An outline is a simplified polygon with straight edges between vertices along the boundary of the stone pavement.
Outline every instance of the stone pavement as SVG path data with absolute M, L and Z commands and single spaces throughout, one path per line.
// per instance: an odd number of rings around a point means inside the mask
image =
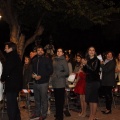
M 112 114 L 105 115 L 101 113 L 101 110 L 105 109 L 104 108 L 104 106 L 98 107 L 97 114 L 96 115 L 98 119 L 99 117 L 99 120 L 120 120 L 120 105 L 116 105 L 116 109 L 113 105 L 112 110 Z M 78 112 L 71 110 L 70 111 L 71 116 L 70 117 L 66 117 L 65 115 L 64 120 L 88 120 L 88 117 L 83 118 L 78 116 Z M 23 109 L 21 106 L 20 108 L 22 120 L 31 120 L 29 119 L 30 113 L 28 110 L 29 109 Z M 8 120 L 7 114 L 5 113 L 2 115 L 0 111 L 0 120 Z M 46 120 L 54 120 L 54 113 L 52 112 L 53 113 L 49 114 Z M 87 113 L 89 116 L 89 108 L 88 106 Z

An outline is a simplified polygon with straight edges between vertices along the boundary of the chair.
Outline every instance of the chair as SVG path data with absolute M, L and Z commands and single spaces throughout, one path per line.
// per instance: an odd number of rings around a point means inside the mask
M 54 91 L 52 87 L 50 86 L 49 85 L 48 94 L 48 114 L 50 114 L 50 113 L 55 111 L 55 104 Z
M 118 81 L 117 85 L 113 90 L 113 94 L 115 101 L 116 104 L 120 102 L 120 83 Z
M 34 101 L 35 103 L 34 95 L 33 86 L 33 82 L 29 82 L 28 85 L 28 89 L 27 102 L 28 109 L 30 112 L 33 107 L 34 109 Z
M 67 93 L 68 100 L 67 101 L 68 106 L 69 110 L 81 111 L 80 110 L 80 101 L 79 97 L 80 99 L 79 95 L 75 94 L 74 91 L 75 84 L 71 84 L 70 86 L 69 84 L 69 91 Z
M 28 89 L 22 89 L 22 90 L 19 94 L 19 100 L 18 98 L 19 102 L 25 102 L 26 106 L 25 104 L 25 108 L 27 108 L 29 112 L 31 108 L 31 102 L 34 102 L 34 98 L 33 87 L 33 82 L 29 82 L 28 85 Z

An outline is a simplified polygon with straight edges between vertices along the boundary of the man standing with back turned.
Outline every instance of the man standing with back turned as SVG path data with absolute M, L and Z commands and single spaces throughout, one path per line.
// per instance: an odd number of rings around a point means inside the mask
M 18 103 L 17 99 L 18 95 L 22 88 L 23 78 L 22 73 L 23 75 L 22 70 L 22 63 L 20 58 L 18 54 L 17 53 L 17 47 L 15 43 L 11 42 L 7 42 L 6 44 L 5 42 L 5 50 L 3 50 L 7 53 L 6 56 L 6 60 L 4 65 L 3 66 L 3 71 L 2 75 L 1 80 L 5 82 L 5 91 L 7 102 L 7 112 L 9 119 L 10 120 L 21 120 L 19 106 L 18 108 Z

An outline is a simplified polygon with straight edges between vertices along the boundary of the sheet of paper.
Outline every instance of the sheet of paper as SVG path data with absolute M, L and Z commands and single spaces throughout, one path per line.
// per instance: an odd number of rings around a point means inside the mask
M 101 61 L 103 61 L 102 55 L 101 54 L 96 57 Z
M 25 93 L 28 93 L 27 89 L 23 89 L 24 94 Z
M 73 73 L 69 75 L 68 80 L 70 82 L 74 82 L 76 74 Z

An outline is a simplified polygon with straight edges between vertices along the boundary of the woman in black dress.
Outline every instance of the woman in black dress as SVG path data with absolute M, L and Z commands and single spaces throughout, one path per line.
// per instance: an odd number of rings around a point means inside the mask
M 99 74 L 100 66 L 100 62 L 97 57 L 96 54 L 95 48 L 93 47 L 89 47 L 86 55 L 86 59 L 84 59 L 83 58 L 82 63 L 84 66 L 84 70 L 86 73 L 86 90 L 85 99 L 88 104 L 89 102 L 90 108 L 90 113 L 89 120 L 96 120 L 95 116 L 96 114 L 98 99 L 98 90 L 100 86 L 100 79 Z

